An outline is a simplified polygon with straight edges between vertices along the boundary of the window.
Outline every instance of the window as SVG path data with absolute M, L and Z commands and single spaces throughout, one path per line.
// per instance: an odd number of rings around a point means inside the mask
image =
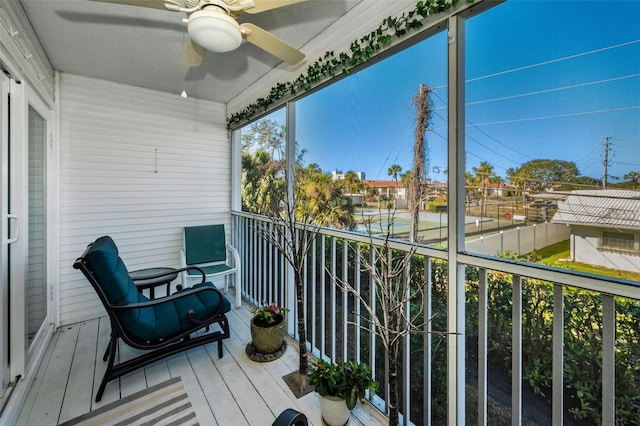
M 602 234 L 602 243 L 601 248 L 605 249 L 627 251 L 635 251 L 635 237 L 633 233 L 618 232 L 612 231 L 604 231 Z

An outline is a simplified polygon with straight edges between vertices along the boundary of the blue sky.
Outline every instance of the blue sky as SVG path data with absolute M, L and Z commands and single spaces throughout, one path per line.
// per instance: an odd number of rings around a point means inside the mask
M 574 161 L 583 175 L 601 178 L 603 173 L 604 137 L 610 136 L 609 175 L 622 177 L 628 171 L 640 171 L 640 0 L 614 1 L 551 1 L 511 0 L 467 21 L 466 69 L 467 169 L 482 161 L 488 161 L 499 175 L 505 176 L 506 169 L 536 158 L 547 158 Z M 427 139 L 429 154 L 429 177 L 434 181 L 445 180 L 447 99 L 446 61 L 447 35 L 440 33 L 417 45 L 307 97 L 297 103 L 297 142 L 306 152 L 305 163 L 318 163 L 323 170 L 364 171 L 368 179 L 388 179 L 387 169 L 395 163 L 407 170 L 411 168 L 415 121 L 415 108 L 412 101 L 421 83 L 431 86 L 434 111 Z

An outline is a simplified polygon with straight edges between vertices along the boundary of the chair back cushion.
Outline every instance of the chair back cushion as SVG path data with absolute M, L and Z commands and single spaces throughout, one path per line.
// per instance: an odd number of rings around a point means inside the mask
M 86 252 L 84 257 L 87 265 L 92 272 L 99 287 L 98 291 L 102 292 L 110 305 L 119 306 L 148 301 L 149 299 L 139 292 L 130 276 L 124 263 L 119 256 L 117 247 L 111 237 L 104 236 L 97 239 Z M 155 328 L 155 321 L 153 309 L 134 309 L 115 313 L 124 329 L 134 332 L 133 334 L 147 334 L 142 330 L 149 327 Z M 108 306 L 104 306 L 111 316 L 112 311 Z
M 218 224 L 216 225 L 209 225 L 190 227 L 184 227 L 184 245 L 186 261 L 187 265 L 194 265 L 215 262 L 221 262 L 226 260 L 226 242 L 224 224 Z

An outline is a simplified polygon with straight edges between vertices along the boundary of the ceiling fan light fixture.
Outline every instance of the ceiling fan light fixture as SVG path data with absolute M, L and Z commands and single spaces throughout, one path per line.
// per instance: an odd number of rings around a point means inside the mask
M 199 45 L 207 50 L 220 53 L 234 50 L 238 48 L 242 41 L 242 36 L 240 27 L 234 19 L 220 11 L 210 8 L 211 10 L 202 10 L 192 13 L 189 18 L 188 27 L 188 33 L 192 40 Z

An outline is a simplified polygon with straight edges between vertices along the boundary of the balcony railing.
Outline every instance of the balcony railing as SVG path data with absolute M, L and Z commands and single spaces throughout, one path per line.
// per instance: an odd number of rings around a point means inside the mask
M 452 396 L 447 370 L 451 364 L 466 381 L 466 423 L 491 424 L 496 413 L 490 410 L 489 389 L 507 382 L 505 409 L 513 424 L 521 424 L 524 416 L 538 423 L 568 424 L 575 415 L 614 425 L 626 411 L 640 416 L 639 401 L 623 397 L 620 388 L 640 388 L 640 368 L 635 360 L 640 354 L 640 343 L 637 325 L 640 321 L 640 286 L 636 283 L 466 253 L 456 254 L 456 264 L 464 266 L 466 304 L 457 307 L 460 312 L 448 312 L 450 292 L 447 283 L 448 252 L 421 245 L 412 255 L 411 279 L 429 283 L 423 307 L 425 322 L 424 332 L 406 339 L 403 343 L 400 370 L 402 379 L 400 410 L 404 424 L 445 424 L 448 410 L 461 412 L 460 399 Z M 386 413 L 388 367 L 383 349 L 375 336 L 361 326 L 362 306 L 337 283 L 347 282 L 367 297 L 371 306 L 375 306 L 372 277 L 363 270 L 361 261 L 371 255 L 370 244 L 380 244 L 381 240 L 366 235 L 322 228 L 315 236 L 315 241 L 307 255 L 304 278 L 304 300 L 308 349 L 316 357 L 334 361 L 353 360 L 369 363 L 382 387 L 371 402 Z M 234 212 L 231 237 L 239 250 L 243 266 L 242 295 L 254 304 L 273 301 L 290 307 L 289 333 L 296 338 L 294 288 L 285 258 L 256 231 L 262 226 L 275 226 L 264 217 Z M 465 331 L 449 330 L 451 315 L 464 317 Z M 466 362 L 455 362 L 451 336 L 463 337 L 452 342 L 461 346 Z M 390 247 L 401 253 L 412 253 L 412 246 L 402 241 L 393 241 Z M 547 406 L 533 407 L 530 395 L 546 394 Z

